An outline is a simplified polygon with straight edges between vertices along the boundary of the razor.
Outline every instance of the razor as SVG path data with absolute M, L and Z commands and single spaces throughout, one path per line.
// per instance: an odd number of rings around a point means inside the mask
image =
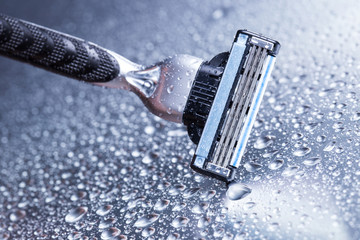
M 233 181 L 235 170 L 239 167 L 246 148 L 247 142 L 258 111 L 280 47 L 278 42 L 258 34 L 245 30 L 239 30 L 236 35 L 230 51 L 218 54 L 208 62 L 196 57 L 187 55 L 176 55 L 148 67 L 136 64 L 110 50 L 101 47 L 93 43 L 29 22 L 0 14 L 0 54 L 18 60 L 40 67 L 46 70 L 95 85 L 126 90 L 133 92 L 138 95 L 146 107 L 154 114 L 166 120 L 186 125 L 190 139 L 197 145 L 191 164 L 192 169 L 200 173 L 227 182 Z

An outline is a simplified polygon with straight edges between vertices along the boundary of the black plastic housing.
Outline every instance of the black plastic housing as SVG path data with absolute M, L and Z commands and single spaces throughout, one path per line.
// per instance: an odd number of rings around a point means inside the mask
M 187 127 L 188 133 L 191 140 L 196 144 L 199 142 L 202 132 L 213 102 L 221 77 L 229 55 L 229 52 L 224 52 L 217 55 L 211 60 L 202 64 L 199 69 L 193 84 L 185 108 L 183 116 L 183 122 Z

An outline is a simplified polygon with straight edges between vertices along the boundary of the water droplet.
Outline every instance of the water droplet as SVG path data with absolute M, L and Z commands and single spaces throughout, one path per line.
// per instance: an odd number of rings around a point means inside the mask
M 310 107 L 305 105 L 297 107 L 295 112 L 297 113 L 295 114 L 299 114 L 299 115 L 307 113 L 310 109 Z
M 141 228 L 148 226 L 155 222 L 159 217 L 159 214 L 158 214 L 152 213 L 154 214 L 149 214 L 144 216 L 140 218 L 134 223 L 134 227 Z
M 118 228 L 112 227 L 103 231 L 101 235 L 101 239 L 106 240 L 111 239 L 119 235 L 120 235 L 120 230 Z
M 292 135 L 292 139 L 297 140 L 298 140 L 303 138 L 303 134 L 300 133 L 296 133 Z
M 212 198 L 216 195 L 216 191 L 214 190 L 208 190 L 210 191 L 206 191 L 200 195 L 200 198 L 206 201 L 210 200 Z
M 172 93 L 174 89 L 174 85 L 170 85 L 167 89 L 167 91 L 170 95 Z
M 149 135 L 153 135 L 154 134 L 156 129 L 152 126 L 147 126 L 144 128 L 144 132 Z
M 159 159 L 159 153 L 153 151 L 149 151 L 144 157 L 142 160 L 143 163 L 145 164 L 149 164 Z
M 142 232 L 141 235 L 146 238 L 154 234 L 155 232 L 155 228 L 151 227 L 147 227 L 149 228 L 145 228 Z
M 304 128 L 305 130 L 310 132 L 314 132 L 315 129 L 323 123 L 321 122 L 318 122 L 314 123 L 310 123 L 305 125 Z
M 246 210 L 252 209 L 256 204 L 255 202 L 248 202 L 244 204 L 243 209 Z
M 185 189 L 185 185 L 179 184 L 172 186 L 169 190 L 169 195 L 173 196 L 177 195 L 182 191 Z
M 310 153 L 311 149 L 307 147 L 302 147 L 298 149 L 293 152 L 293 155 L 296 156 L 301 157 L 306 155 Z
M 351 119 L 350 117 L 351 121 L 356 121 L 360 120 L 360 112 L 356 112 L 358 113 L 354 113 L 351 117 Z
M 279 223 L 273 222 L 275 223 L 271 223 L 268 227 L 268 229 L 270 232 L 274 232 L 279 230 L 280 228 L 280 227 Z
M 276 159 L 272 160 L 268 165 L 268 168 L 272 170 L 276 170 L 282 167 L 284 163 L 284 160 L 280 159 Z
M 96 214 L 102 216 L 103 216 L 109 213 L 113 207 L 112 205 L 104 205 L 97 209 Z
M 187 129 L 182 128 L 180 129 L 172 130 L 168 131 L 167 135 L 171 137 L 180 137 L 187 136 L 188 134 L 186 130 Z
M 87 196 L 87 193 L 83 191 L 78 191 L 77 193 L 73 194 L 70 198 L 71 201 L 77 201 L 81 199 L 82 199 Z
M 298 166 L 290 166 L 288 167 L 283 171 L 282 176 L 286 177 L 290 177 L 295 175 L 298 172 L 299 168 Z
M 154 210 L 157 211 L 164 211 L 162 210 L 166 209 L 170 202 L 169 200 L 164 200 L 160 199 L 155 203 L 154 208 Z
M 323 150 L 324 151 L 328 152 L 333 150 L 335 146 L 336 142 L 335 141 L 331 141 L 327 143 Z
M 208 226 L 209 226 L 209 225 L 211 221 L 211 219 L 209 217 L 203 216 L 199 218 L 197 226 L 199 227 L 197 228 L 204 228 Z
M 204 203 L 197 204 L 193 206 L 192 211 L 193 213 L 197 214 L 201 214 L 203 213 L 208 209 L 209 205 L 208 203 L 202 202 Z
M 104 229 L 109 227 L 117 221 L 117 219 L 115 218 L 109 218 L 105 220 L 101 220 L 99 224 L 99 229 Z
M 96 141 L 100 143 L 104 141 L 104 137 L 102 136 L 99 136 L 99 138 L 98 136 L 96 140 L 98 140 Z
M 338 103 L 337 106 L 338 109 L 341 109 L 346 108 L 347 105 L 344 103 Z
M 244 198 L 250 194 L 252 190 L 247 186 L 241 183 L 231 183 L 228 188 L 226 195 L 229 199 L 235 201 L 235 200 L 239 200 Z
M 140 196 L 136 198 L 136 199 L 129 201 L 127 205 L 127 209 L 131 209 L 136 207 L 139 203 L 146 199 L 144 196 Z
M 217 20 L 220 19 L 224 16 L 224 13 L 222 9 L 216 9 L 213 13 L 212 15 L 213 19 Z
M 201 188 L 188 188 L 190 189 L 186 189 L 183 193 L 183 197 L 186 199 L 191 197 L 195 195 L 200 189 Z
M 185 227 L 189 221 L 189 219 L 185 217 L 179 216 L 177 217 L 173 220 L 171 224 L 174 228 L 178 228 Z
M 80 239 L 83 234 L 80 232 L 75 231 L 75 232 L 70 233 L 67 238 L 69 240 L 75 240 Z
M 140 156 L 140 152 L 139 151 L 135 149 L 135 150 L 132 151 L 131 154 L 133 157 L 139 157 Z
M 65 221 L 69 223 L 73 223 L 78 221 L 79 220 L 87 213 L 88 209 L 89 208 L 85 207 L 80 206 L 80 207 L 73 208 L 65 217 Z
M 343 113 L 341 112 L 337 112 L 334 114 L 334 118 L 337 119 L 341 118 L 343 115 Z
M 17 221 L 21 220 L 22 219 L 26 216 L 26 212 L 23 210 L 17 209 L 19 210 L 17 210 L 13 212 L 9 215 L 10 220 L 14 222 Z
M 312 166 L 316 165 L 321 162 L 321 158 L 317 157 L 311 157 L 313 158 L 305 159 L 303 162 L 303 164 L 307 166 Z
M 182 202 L 183 203 L 177 203 L 174 207 L 172 211 L 180 211 L 184 208 L 186 207 L 186 203 Z
M 180 235 L 177 233 L 172 233 L 169 235 L 168 236 L 166 239 L 167 240 L 176 240 L 180 238 Z
M 316 139 L 316 141 L 321 143 L 325 142 L 326 138 L 326 137 L 322 135 L 323 136 L 318 136 Z
M 262 166 L 261 164 L 251 161 L 250 162 L 246 162 L 244 165 L 245 169 L 249 172 L 254 172 L 260 170 Z
M 272 144 L 275 139 L 275 136 L 267 135 L 266 136 L 262 136 L 258 138 L 254 144 L 254 148 L 259 149 L 263 149 L 267 147 Z

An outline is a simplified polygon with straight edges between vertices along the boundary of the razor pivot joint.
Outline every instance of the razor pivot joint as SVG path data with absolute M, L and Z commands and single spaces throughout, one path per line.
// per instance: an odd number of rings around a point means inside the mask
M 234 178 L 234 170 L 239 167 L 245 148 L 272 70 L 280 46 L 278 42 L 254 33 L 244 30 L 239 30 L 229 53 L 221 53 L 208 62 L 203 63 L 198 72 L 188 98 L 183 117 L 183 123 L 187 125 L 190 138 L 198 145 L 192 160 L 191 166 L 194 170 L 206 175 L 228 182 Z

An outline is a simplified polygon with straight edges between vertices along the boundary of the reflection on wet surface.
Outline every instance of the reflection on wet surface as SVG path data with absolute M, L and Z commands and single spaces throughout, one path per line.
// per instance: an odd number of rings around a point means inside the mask
M 282 42 L 282 48 L 249 142 L 246 153 L 236 177 L 237 182 L 228 190 L 223 183 L 195 173 L 188 167 L 195 147 L 182 126 L 164 121 L 150 114 L 138 99 L 130 93 L 94 87 L 42 71 L 4 58 L 0 58 L 0 239 L 113 239 L 295 239 L 360 239 L 360 209 L 359 195 L 360 175 L 359 139 L 360 133 L 359 82 L 359 5 L 358 1 L 274 2 L 253 1 L 234 5 L 232 1 L 199 3 L 192 1 L 183 1 L 175 4 L 163 2 L 121 4 L 117 1 L 73 3 L 71 10 L 63 0 L 42 4 L 47 12 L 42 15 L 36 10 L 28 11 L 29 6 L 12 1 L 0 4 L 4 13 L 39 23 L 93 41 L 138 62 L 149 64 L 176 53 L 185 53 L 208 59 L 220 52 L 227 50 L 237 29 L 246 28 L 268 35 Z

